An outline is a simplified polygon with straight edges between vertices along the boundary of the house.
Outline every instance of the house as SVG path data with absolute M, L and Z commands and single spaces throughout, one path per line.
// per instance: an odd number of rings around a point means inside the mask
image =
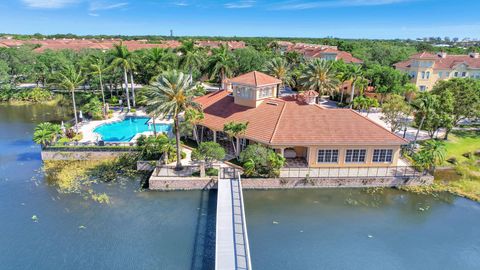
M 364 62 L 357 58 L 353 57 L 350 53 L 343 51 L 339 50 L 336 46 L 323 45 L 302 43 L 294 43 L 286 41 L 276 41 L 277 44 L 280 50 L 280 52 L 284 53 L 290 51 L 294 51 L 299 53 L 307 59 L 315 58 L 319 58 L 327 60 L 334 60 L 332 61 L 342 60 L 346 63 L 360 64 Z
M 424 52 L 410 56 L 408 60 L 394 64 L 394 67 L 399 70 L 406 72 L 410 75 L 412 83 L 414 83 L 418 87 L 420 91 L 427 91 L 431 90 L 435 83 L 440 80 L 446 80 L 452 78 L 464 78 L 468 77 L 478 79 L 480 79 L 480 53 L 471 53 L 468 55 L 449 55 L 444 52 L 433 54 Z
M 248 123 L 246 132 L 237 139 L 238 148 L 243 149 L 249 144 L 258 143 L 268 146 L 287 159 L 287 163 L 295 166 L 312 167 L 371 167 L 396 166 L 400 155 L 400 147 L 408 142 L 352 110 L 348 109 L 328 109 L 318 105 L 316 101 L 318 94 L 314 91 L 308 91 L 300 95 L 278 98 L 277 94 L 281 81 L 275 78 L 257 71 L 253 71 L 228 80 L 231 85 L 228 89 L 211 93 L 195 99 L 202 107 L 205 118 L 200 122 L 199 137 L 203 140 L 213 140 L 227 147 L 232 144 L 227 140 L 223 130 L 225 124 L 233 121 L 237 122 Z

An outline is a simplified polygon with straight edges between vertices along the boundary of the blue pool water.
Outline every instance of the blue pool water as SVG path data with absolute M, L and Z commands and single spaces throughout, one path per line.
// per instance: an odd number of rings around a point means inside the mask
M 108 124 L 104 124 L 96 128 L 94 132 L 100 135 L 102 139 L 107 142 L 127 142 L 131 140 L 136 134 L 148 131 L 153 131 L 153 125 L 148 126 L 149 117 L 128 117 L 121 121 Z M 168 133 L 172 128 L 170 124 L 156 124 L 156 131 Z

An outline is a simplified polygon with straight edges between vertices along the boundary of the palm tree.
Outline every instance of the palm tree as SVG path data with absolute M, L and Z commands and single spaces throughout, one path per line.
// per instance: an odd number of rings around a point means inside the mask
M 436 165 L 440 165 L 445 161 L 446 155 L 446 149 L 445 145 L 442 141 L 434 140 L 427 140 L 422 146 L 418 153 L 414 154 L 413 158 L 415 165 L 429 170 L 433 173 L 435 169 Z
M 59 72 L 55 74 L 54 81 L 59 88 L 67 90 L 71 92 L 72 98 L 73 107 L 75 123 L 75 128 L 78 132 L 78 119 L 76 107 L 75 94 L 75 89 L 82 85 L 84 79 L 81 71 L 76 69 L 73 65 L 67 65 Z
M 240 150 L 240 138 L 239 136 L 244 134 L 246 131 L 248 126 L 248 122 L 244 123 L 239 123 L 234 121 L 224 124 L 223 130 L 231 140 L 232 141 L 233 149 L 236 157 L 237 155 L 238 157 Z M 233 138 L 236 138 L 236 144 L 233 140 Z
M 175 55 L 171 51 L 167 49 L 159 48 L 155 47 L 155 48 L 150 49 L 146 52 L 145 59 L 146 68 L 150 74 L 150 80 L 163 72 L 172 68 L 175 59 Z
M 354 97 L 355 93 L 355 85 L 358 79 L 361 78 L 362 74 L 363 74 L 362 69 L 363 68 L 359 65 L 354 65 L 349 71 L 349 76 L 352 80 L 352 84 L 351 97 L 350 96 L 351 101 L 350 108 L 352 108 L 353 104 Z
M 94 63 L 90 64 L 90 70 L 91 70 L 90 74 L 99 76 L 99 80 L 102 97 L 103 107 L 103 114 L 104 118 L 106 118 L 107 110 L 104 91 L 103 76 L 104 72 L 105 72 L 110 69 L 109 68 L 106 64 L 104 58 L 93 58 L 92 60 L 93 62 Z
M 425 120 L 432 111 L 434 109 L 436 101 L 435 97 L 431 94 L 427 92 L 425 92 L 420 95 L 412 104 L 417 113 L 421 114 L 422 115 L 413 143 L 415 144 L 417 140 L 419 133 L 423 126 Z
M 322 94 L 327 93 L 332 94 L 338 88 L 339 82 L 334 71 L 333 71 L 331 63 L 326 60 L 322 59 L 315 58 L 307 64 L 305 72 L 301 75 L 300 80 L 302 84 L 306 89 L 313 90 L 317 91 Z
M 204 60 L 205 59 L 201 48 L 196 46 L 195 45 L 194 41 L 190 40 L 182 42 L 182 46 L 179 48 L 179 52 L 181 52 L 181 56 L 179 65 L 182 69 L 190 71 L 189 72 L 190 78 L 192 81 L 193 77 L 193 71 L 194 69 L 199 67 L 203 64 Z
M 204 115 L 202 111 L 194 109 L 187 109 L 185 112 L 185 120 L 190 124 L 193 126 L 193 132 L 196 143 L 197 143 L 198 146 L 200 142 L 199 141 L 197 129 L 197 125 L 201 122 L 200 121 L 204 119 Z
M 232 69 L 233 64 L 234 66 L 233 58 L 230 52 L 226 46 L 222 44 L 220 47 L 212 50 L 212 54 L 208 60 L 207 69 L 210 75 L 210 79 L 214 79 L 215 77 L 219 77 L 221 84 L 220 88 L 225 88 L 224 82 L 226 78 L 233 74 Z
M 266 68 L 267 73 L 268 73 L 273 76 L 282 81 L 281 88 L 282 88 L 286 85 L 292 85 L 293 81 L 290 70 L 290 66 L 286 60 L 285 58 L 275 58 L 268 62 Z
M 125 47 L 121 41 L 119 44 L 114 44 L 113 53 L 113 57 L 114 57 L 111 63 L 113 67 L 117 67 L 123 69 L 123 74 L 126 94 L 127 104 L 127 105 L 129 112 L 131 108 L 130 101 L 128 86 L 128 81 L 127 72 L 132 69 L 131 54 L 128 50 L 126 46 Z
M 192 93 L 193 91 L 194 85 L 190 79 L 184 73 L 173 70 L 164 73 L 157 78 L 156 82 L 152 82 L 152 86 L 148 89 L 146 94 L 149 99 L 147 103 L 147 111 L 156 115 L 162 114 L 167 115 L 173 115 L 176 140 L 176 147 L 177 157 L 176 170 L 182 170 L 181 159 L 179 117 L 180 114 L 190 108 L 195 108 L 199 109 L 201 106 L 193 101 L 194 97 Z
M 45 122 L 37 125 L 35 129 L 33 137 L 33 141 L 38 144 L 41 144 L 43 148 L 44 147 L 51 144 L 55 142 L 59 135 L 61 135 L 63 132 L 59 124 L 53 124 L 49 122 Z

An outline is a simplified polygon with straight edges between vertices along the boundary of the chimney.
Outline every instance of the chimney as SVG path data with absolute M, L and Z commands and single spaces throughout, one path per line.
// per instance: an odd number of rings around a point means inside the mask
M 478 59 L 480 57 L 480 53 L 476 52 L 472 52 L 468 54 L 470 55 L 469 56 L 472 58 Z
M 438 56 L 442 58 L 446 58 L 447 54 L 447 53 L 442 51 L 442 52 L 437 53 Z

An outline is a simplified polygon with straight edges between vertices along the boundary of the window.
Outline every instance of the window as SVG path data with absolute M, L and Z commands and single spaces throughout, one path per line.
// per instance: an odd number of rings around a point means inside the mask
M 462 72 L 461 75 L 461 77 L 466 77 L 467 72 L 466 74 L 466 72 Z
M 444 76 L 449 77 L 450 76 L 450 72 L 446 72 L 446 75 Z
M 421 92 L 422 90 L 422 92 L 426 90 L 426 86 L 425 85 L 421 85 L 419 88 Z
M 366 150 L 367 149 L 350 149 L 346 150 L 345 162 L 348 163 L 360 163 L 365 162 Z
M 438 72 L 439 79 L 440 78 L 442 78 L 443 74 L 444 73 L 440 71 L 441 72 Z
M 318 151 L 317 163 L 337 163 L 338 161 L 338 150 L 322 149 Z
M 430 73 L 428 70 L 426 73 L 426 79 L 429 79 L 430 77 Z
M 242 98 L 248 99 L 252 99 L 253 97 L 253 92 L 250 88 L 242 87 L 238 86 L 236 89 L 236 95 Z
M 393 150 L 391 149 L 375 149 L 373 155 L 373 157 L 372 161 L 375 162 L 392 162 L 393 152 Z
M 421 78 L 424 79 L 425 79 L 425 73 L 423 70 L 421 73 Z
M 273 87 L 267 87 L 259 89 L 259 95 L 258 93 L 259 98 L 261 98 L 272 97 L 273 95 Z
M 458 72 L 454 72 L 454 77 L 458 77 L 459 72 L 458 74 Z

